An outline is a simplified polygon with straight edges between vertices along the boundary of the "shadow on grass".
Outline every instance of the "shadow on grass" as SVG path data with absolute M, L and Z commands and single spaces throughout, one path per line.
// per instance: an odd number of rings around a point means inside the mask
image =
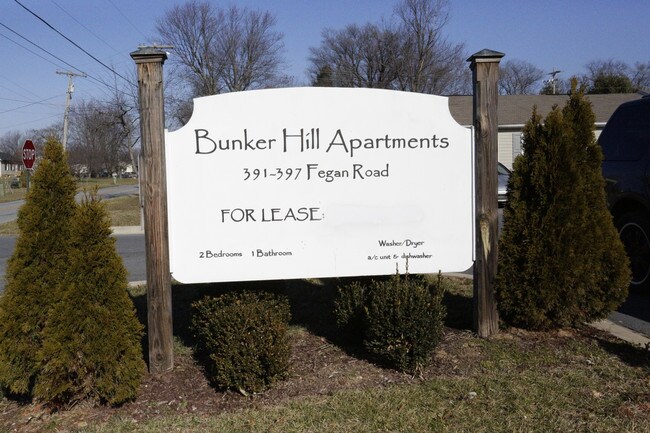
M 190 329 L 192 317 L 192 304 L 197 301 L 207 296 L 216 297 L 232 291 L 250 290 L 255 291 L 265 291 L 286 296 L 290 302 L 292 316 L 291 325 L 302 326 L 317 335 L 333 340 L 337 335 L 332 314 L 336 284 L 336 280 L 315 281 L 299 280 L 279 280 L 274 281 L 239 282 L 231 283 L 188 284 L 176 284 L 172 286 L 172 310 L 173 332 L 174 336 L 180 339 L 185 345 L 192 346 L 194 342 Z M 145 292 L 132 297 L 140 321 L 147 327 L 147 297 Z M 146 335 L 143 340 L 144 353 L 148 353 L 148 345 Z
M 446 291 L 443 298 L 443 303 L 448 311 L 445 320 L 445 326 L 460 330 L 473 330 L 473 299 L 464 294 L 454 293 Z
M 601 338 L 597 338 L 597 341 L 600 347 L 604 350 L 620 359 L 622 362 L 632 367 L 638 367 L 645 368 L 650 374 L 650 347 L 645 347 L 635 346 L 625 342 L 609 341 Z

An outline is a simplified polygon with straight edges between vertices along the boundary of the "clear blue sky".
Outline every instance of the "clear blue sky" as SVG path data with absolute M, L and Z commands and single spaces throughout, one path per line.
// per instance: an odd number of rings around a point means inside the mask
M 445 31 L 450 41 L 465 43 L 468 55 L 487 48 L 506 53 L 504 61 L 510 59 L 525 60 L 546 71 L 556 68 L 563 71 L 560 78 L 582 73 L 588 61 L 613 59 L 631 64 L 650 61 L 650 26 L 646 23 L 650 12 L 650 0 L 451 0 L 451 19 Z M 53 31 L 13 0 L 0 0 L 0 136 L 10 131 L 24 131 L 49 125 L 63 118 L 67 79 L 55 71 L 80 69 L 92 78 L 76 78 L 73 104 L 81 99 L 104 98 L 109 90 L 95 79 L 113 80 L 107 69 Z M 140 44 L 154 41 L 155 22 L 173 5 L 184 2 L 180 0 L 18 0 L 24 5 L 99 60 L 128 78 L 135 68 L 129 54 Z M 310 47 L 319 46 L 322 28 L 339 28 L 352 23 L 378 22 L 390 16 L 397 0 L 237 0 L 238 5 L 271 11 L 277 18 L 277 27 L 285 36 L 285 55 L 297 83 L 308 82 L 305 73 Z M 22 36 L 50 52 L 56 59 L 20 37 Z M 215 4 L 226 6 L 232 2 L 214 0 Z

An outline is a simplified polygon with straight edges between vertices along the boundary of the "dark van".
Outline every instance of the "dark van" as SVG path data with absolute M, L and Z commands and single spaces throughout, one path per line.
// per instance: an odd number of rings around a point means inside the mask
M 609 206 L 631 262 L 633 278 L 630 287 L 650 292 L 650 97 L 646 96 L 638 100 L 630 101 L 619 106 L 607 123 L 598 140 L 602 148 L 604 156 L 602 167 L 605 180 Z

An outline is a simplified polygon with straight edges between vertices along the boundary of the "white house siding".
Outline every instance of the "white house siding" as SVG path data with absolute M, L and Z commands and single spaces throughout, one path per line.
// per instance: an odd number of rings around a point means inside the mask
M 522 153 L 521 144 L 521 132 L 514 132 L 510 130 L 498 132 L 498 161 L 505 165 L 508 169 L 512 170 L 512 167 L 515 157 Z M 602 130 L 603 125 L 597 125 L 594 132 L 595 138 L 598 139 Z
M 602 131 L 602 128 L 596 128 L 595 133 L 595 138 L 598 139 Z
M 498 132 L 498 161 L 505 165 L 508 169 L 512 169 L 513 157 L 513 147 L 512 132 Z
M 555 105 L 563 107 L 569 97 L 566 95 L 500 95 L 498 109 L 499 132 L 498 137 L 498 160 L 510 169 L 514 160 L 521 152 L 519 138 L 524 125 L 530 118 L 533 108 L 537 106 L 538 114 L 545 117 Z M 640 92 L 632 94 L 615 94 L 593 95 L 588 96 L 594 112 L 596 123 L 595 135 L 597 139 L 602 129 L 616 108 L 622 103 L 633 100 L 639 99 L 643 96 Z M 473 109 L 472 96 L 449 96 L 449 107 L 453 117 L 460 125 L 471 125 L 473 120 Z

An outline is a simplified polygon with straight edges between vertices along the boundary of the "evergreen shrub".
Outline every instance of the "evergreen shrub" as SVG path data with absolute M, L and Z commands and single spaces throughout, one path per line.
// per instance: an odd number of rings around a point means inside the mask
M 342 336 L 348 339 L 352 344 L 362 344 L 365 315 L 365 306 L 368 282 L 360 281 L 354 281 L 338 288 L 334 309 L 334 315 L 337 327 L 340 331 Z
M 219 388 L 237 390 L 243 393 L 260 392 L 285 376 L 288 370 L 291 350 L 287 334 L 289 321 L 291 316 L 288 302 L 285 298 L 266 293 L 243 291 L 229 293 L 216 297 L 208 297 L 193 303 L 192 328 L 196 342 L 198 353 L 206 362 L 206 373 L 211 381 Z
M 8 394 L 30 397 L 40 367 L 37 355 L 42 346 L 42 331 L 53 305 L 60 300 L 62 286 L 70 255 L 70 222 L 77 208 L 75 201 L 76 184 L 69 170 L 63 146 L 51 137 L 45 144 L 36 169 L 31 179 L 32 183 L 24 205 L 19 209 L 17 220 L 19 232 L 14 251 L 7 264 L 5 289 L 0 301 L 0 385 Z
M 19 180 L 19 187 L 22 188 L 26 188 L 27 186 L 27 171 L 25 170 L 23 170 L 20 175 Z
M 605 317 L 626 298 L 630 275 L 628 260 L 606 205 L 605 185 L 601 170 L 602 151 L 594 139 L 594 114 L 582 91 L 577 91 L 574 83 L 570 98 L 563 109 L 554 108 L 543 121 L 535 111 L 523 131 L 523 154 L 515 160 L 509 184 L 508 200 L 504 209 L 504 224 L 499 243 L 499 265 L 496 283 L 496 294 L 500 316 L 507 324 L 533 329 L 544 329 L 573 326 Z
M 53 307 L 48 321 L 43 331 L 43 346 L 39 354 L 42 369 L 35 384 L 34 395 L 38 400 L 59 405 L 65 405 L 88 399 L 115 405 L 120 404 L 135 398 L 145 369 L 141 343 L 144 328 L 137 318 L 134 306 L 128 292 L 127 272 L 115 248 L 115 239 L 111 237 L 110 220 L 104 207 L 94 194 L 86 197 L 78 209 L 71 228 L 72 248 L 61 301 Z
M 340 287 L 335 304 L 335 315 L 339 329 L 356 339 L 360 339 L 370 356 L 380 363 L 404 372 L 414 372 L 426 361 L 440 340 L 445 316 L 445 309 L 442 303 L 443 291 L 443 281 L 440 275 L 435 283 L 431 284 L 422 276 L 397 274 L 386 280 L 371 279 L 367 284 L 356 282 Z
M 49 139 L 45 144 L 25 202 L 18 212 L 19 235 L 14 252 L 7 265 L 5 292 L 0 299 L 0 386 L 7 396 L 30 398 L 61 407 L 88 398 L 117 405 L 134 397 L 145 367 L 141 346 L 142 326 L 136 318 L 134 308 L 126 290 L 127 286 L 126 272 L 116 251 L 107 215 L 102 206 L 92 197 L 79 206 L 75 203 L 76 183 L 70 173 L 63 147 L 54 139 Z

